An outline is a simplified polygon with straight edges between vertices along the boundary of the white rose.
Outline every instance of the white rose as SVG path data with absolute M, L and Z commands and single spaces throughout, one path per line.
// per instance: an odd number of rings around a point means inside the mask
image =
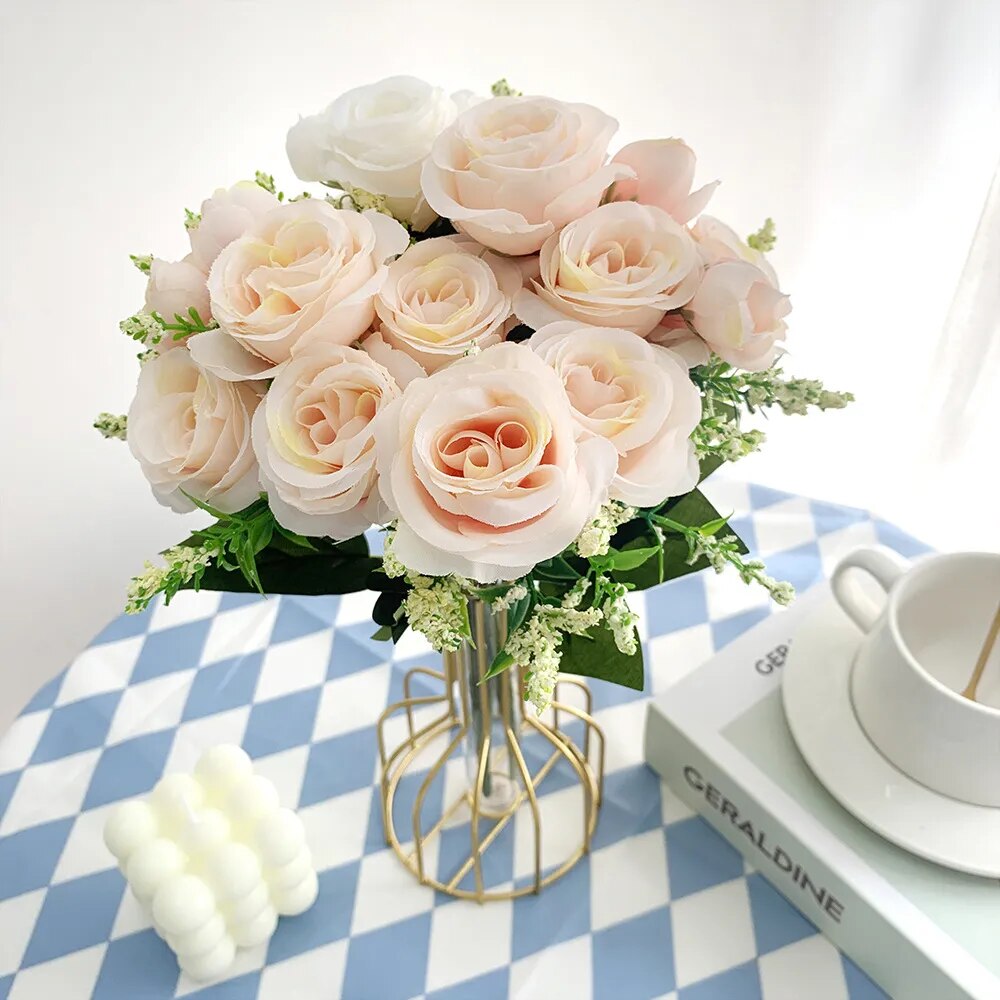
M 435 218 L 421 195 L 420 170 L 437 135 L 454 120 L 460 107 L 455 99 L 420 79 L 400 75 L 350 90 L 336 99 L 324 112 L 303 118 L 288 131 L 286 149 L 295 175 L 306 181 L 338 182 L 388 197 L 388 206 L 395 216 L 410 222 L 421 230 Z
M 632 168 L 624 164 L 606 164 L 608 142 L 617 128 L 617 122 L 596 108 L 585 104 L 569 104 L 542 97 L 499 97 L 479 104 L 463 112 L 436 140 L 421 172 L 424 196 L 437 213 L 451 220 L 458 229 L 490 248 L 513 256 L 535 253 L 556 230 L 596 207 L 612 182 L 635 176 Z
M 648 342 L 668 348 L 675 354 L 682 359 L 689 369 L 709 363 L 711 353 L 705 341 L 692 330 L 688 323 L 679 312 L 668 312 L 661 323 L 650 332 L 645 338 Z
M 699 469 L 690 435 L 701 418 L 701 397 L 688 375 L 685 363 L 668 349 L 649 343 L 627 330 L 592 327 L 564 320 L 541 328 L 526 343 L 560 376 L 577 422 L 584 434 L 608 439 L 618 452 L 618 469 L 609 496 L 632 506 L 648 507 L 689 491 L 698 483 Z
M 613 156 L 613 162 L 626 164 L 636 172 L 635 180 L 627 179 L 618 183 L 613 192 L 613 199 L 622 201 L 635 200 L 642 204 L 659 206 L 682 224 L 697 216 L 706 205 L 719 182 L 712 182 L 692 192 L 696 157 L 690 147 L 679 138 L 637 141 L 628 145 Z
M 568 318 L 593 325 L 628 329 L 645 336 L 661 321 L 666 311 L 686 305 L 696 290 L 702 269 L 697 249 L 686 229 L 660 208 L 627 202 L 605 204 L 570 224 L 547 240 L 540 253 L 540 276 L 515 296 L 514 310 L 519 319 L 536 330 L 549 323 Z
M 296 355 L 276 376 L 253 420 L 253 443 L 260 465 L 261 480 L 276 520 L 290 530 L 309 536 L 327 536 L 337 539 L 350 538 L 387 519 L 376 485 L 374 431 L 386 406 L 401 393 L 389 373 L 362 351 L 338 345 L 314 344 Z
M 270 378 L 291 357 L 294 348 L 306 339 L 339 344 L 352 344 L 370 325 L 374 316 L 373 298 L 387 275 L 386 260 L 402 252 L 410 241 L 405 229 L 388 216 L 372 211 L 361 213 L 336 209 L 322 200 L 304 200 L 279 206 L 263 216 L 250 232 L 229 244 L 217 257 L 207 278 L 213 316 L 221 328 L 194 336 L 190 347 L 197 361 L 223 378 L 235 380 Z
M 253 227 L 260 218 L 280 204 L 275 196 L 253 181 L 241 181 L 228 189 L 217 189 L 213 195 L 201 204 L 201 219 L 189 232 L 189 238 L 192 249 L 191 262 L 206 274 L 223 248 Z
M 172 350 L 148 361 L 141 369 L 136 394 L 128 414 L 127 441 L 160 503 L 182 512 L 196 509 L 185 492 L 229 514 L 250 505 L 260 492 L 257 464 L 251 441 L 251 420 L 261 398 L 253 385 L 229 383 L 200 368 L 186 350 Z
M 512 298 L 522 285 L 521 272 L 513 263 L 488 251 L 467 237 L 457 236 L 426 240 L 409 248 L 389 266 L 387 278 L 375 299 L 377 330 L 384 342 L 414 359 L 429 374 L 466 354 L 471 349 L 482 349 L 500 341 L 506 332 L 511 315 Z
M 765 273 L 772 284 L 778 288 L 777 275 L 763 252 L 752 247 L 729 226 L 714 216 L 701 215 L 690 231 L 697 244 L 706 264 L 713 264 L 725 260 L 742 260 L 754 265 Z
M 376 427 L 379 489 L 398 522 L 393 545 L 396 556 L 413 571 L 435 575 L 454 573 L 483 582 L 516 579 L 540 561 L 557 554 L 573 541 L 606 498 L 617 460 L 615 449 L 603 438 L 580 441 L 567 395 L 558 377 L 533 351 L 521 344 L 502 343 L 410 383 Z
M 771 366 L 778 356 L 786 331 L 785 317 L 791 310 L 790 298 L 775 287 L 769 274 L 744 260 L 723 260 L 706 268 L 701 285 L 688 306 L 693 327 L 713 351 L 730 364 L 748 370 L 762 370 Z
M 180 261 L 172 262 L 154 258 L 151 263 L 145 298 L 144 311 L 148 313 L 157 313 L 169 324 L 176 324 L 176 315 L 190 321 L 189 309 L 195 309 L 203 322 L 207 324 L 211 319 L 211 308 L 206 282 L 206 274 L 195 265 L 192 254 Z M 185 344 L 186 338 L 174 339 L 174 331 L 166 330 L 156 347 L 159 353 Z

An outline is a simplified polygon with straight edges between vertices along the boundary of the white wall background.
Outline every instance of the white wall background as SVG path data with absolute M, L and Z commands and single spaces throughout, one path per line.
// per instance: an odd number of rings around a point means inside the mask
M 192 525 L 156 505 L 122 443 L 102 441 L 89 425 L 98 410 L 125 411 L 137 376 L 134 347 L 117 332 L 117 321 L 141 305 L 143 282 L 126 255 L 151 251 L 170 259 L 186 252 L 182 208 L 260 167 L 295 189 L 283 152 L 284 133 L 299 112 L 312 113 L 350 86 L 396 73 L 414 73 L 451 88 L 485 89 L 503 74 L 523 90 L 594 103 L 620 118 L 620 140 L 679 134 L 699 153 L 699 177 L 724 180 L 710 209 L 747 233 L 770 213 L 779 225 L 774 261 L 793 300 L 790 369 L 857 392 L 858 403 L 844 414 L 771 420 L 769 448 L 737 471 L 773 486 L 873 508 L 941 547 L 998 546 L 996 410 L 983 406 L 941 458 L 935 436 L 935 350 L 1000 154 L 1000 5 L 994 0 L 808 0 L 705 0 L 698 2 L 575 0 L 387 0 L 380 2 L 225 0 L 9 0 L 0 7 L 0 234 L 0 339 L 2 500 L 0 726 L 121 607 L 125 585 L 144 559 L 186 534 Z M 983 374 L 1000 390 L 996 369 Z

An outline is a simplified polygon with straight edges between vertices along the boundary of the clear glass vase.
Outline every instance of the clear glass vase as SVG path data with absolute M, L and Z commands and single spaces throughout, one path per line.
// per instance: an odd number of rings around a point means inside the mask
M 484 815 L 498 815 L 508 810 L 523 788 L 523 778 L 516 759 L 520 723 L 518 680 L 518 667 L 513 667 L 493 677 L 487 677 L 490 665 L 506 640 L 506 611 L 496 612 L 482 601 L 473 601 L 468 605 L 472 639 L 458 650 L 454 657 L 464 717 L 468 725 L 465 738 L 465 759 L 473 802 Z

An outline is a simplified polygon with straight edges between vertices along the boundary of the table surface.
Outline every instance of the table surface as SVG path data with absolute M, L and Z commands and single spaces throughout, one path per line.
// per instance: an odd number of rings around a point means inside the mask
M 433 658 L 416 635 L 393 648 L 371 640 L 370 594 L 315 598 L 186 593 L 139 616 L 119 618 L 103 630 L 63 674 L 41 689 L 0 743 L 0 1000 L 199 996 L 230 1000 L 341 997 L 347 1000 L 541 998 L 609 998 L 866 1000 L 884 995 L 705 823 L 690 812 L 642 761 L 645 703 L 770 611 L 765 595 L 727 574 L 702 573 L 637 595 L 647 664 L 647 691 L 641 694 L 594 681 L 595 716 L 608 737 L 606 795 L 591 855 L 539 896 L 483 905 L 455 900 L 418 885 L 384 844 L 379 805 L 375 721 L 386 705 L 400 698 L 404 670 Z M 180 974 L 173 955 L 156 935 L 100 839 L 104 821 L 119 800 L 147 793 L 164 772 L 191 769 L 201 750 L 220 742 L 239 742 L 278 787 L 283 803 L 300 810 L 319 871 L 320 895 L 312 910 L 282 921 L 268 945 L 241 952 L 227 979 L 206 987 Z M 803 590 L 827 574 L 842 553 L 879 540 L 909 554 L 923 548 L 890 524 L 862 512 L 730 482 L 712 494 L 719 504 L 737 512 L 733 525 L 774 574 Z M 530 867 L 529 842 L 514 830 L 491 851 L 490 884 L 517 884 Z M 561 797 L 573 791 L 557 782 L 540 798 L 548 821 L 573 823 Z

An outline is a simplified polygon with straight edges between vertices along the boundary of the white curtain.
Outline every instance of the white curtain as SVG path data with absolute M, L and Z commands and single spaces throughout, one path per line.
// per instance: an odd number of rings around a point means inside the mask
M 998 165 L 938 346 L 930 378 L 934 403 L 931 411 L 937 457 L 944 460 L 964 457 L 976 449 L 986 448 L 982 456 L 984 463 L 994 462 L 1000 453 L 998 403 L 997 394 L 1000 389 L 1000 169 Z

